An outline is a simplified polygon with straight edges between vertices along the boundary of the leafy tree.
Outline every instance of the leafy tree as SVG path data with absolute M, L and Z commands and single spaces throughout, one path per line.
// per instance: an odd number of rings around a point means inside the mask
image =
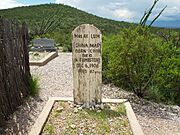
M 119 34 L 108 39 L 105 39 L 103 51 L 103 57 L 104 61 L 103 66 L 104 77 L 110 80 L 115 84 L 124 88 L 127 89 L 131 90 L 140 97 L 144 96 L 148 93 L 149 87 L 154 80 L 159 71 L 161 67 L 161 64 L 165 61 L 168 56 L 167 53 L 171 53 L 170 45 L 164 42 L 163 42 L 161 38 L 159 38 L 153 34 L 152 35 L 149 29 L 145 27 L 145 28 L 138 26 L 140 27 L 138 27 L 134 29 L 129 28 L 127 29 L 123 29 Z
M 156 90 L 159 94 L 156 96 L 161 95 L 161 97 L 159 100 L 173 104 L 177 103 L 178 104 L 180 105 L 180 57 L 179 38 L 179 34 L 174 32 L 167 35 L 163 37 L 165 43 L 169 44 L 169 48 L 165 49 L 168 50 L 165 55 L 167 56 L 166 60 L 162 62 L 160 69 L 157 74 L 153 83 L 154 87 L 155 85 L 157 89 Z M 167 37 L 169 38 L 164 38 Z

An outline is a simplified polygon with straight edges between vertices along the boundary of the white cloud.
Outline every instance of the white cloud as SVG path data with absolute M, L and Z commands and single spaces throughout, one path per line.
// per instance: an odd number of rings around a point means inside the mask
M 158 2 L 166 5 L 167 5 L 171 7 L 172 6 L 178 6 L 179 8 L 180 4 L 180 0 L 161 0 Z
M 81 1 L 82 0 L 56 0 L 55 3 L 61 3 L 67 5 L 69 5 L 73 7 L 77 7 Z
M 135 22 L 139 22 L 140 19 L 143 15 L 145 10 L 150 8 L 150 7 L 153 3 L 154 0 L 56 0 L 56 3 L 61 3 L 72 6 L 85 11 L 88 12 L 107 18 L 118 20 L 128 21 Z M 160 17 L 159 16 L 158 20 L 173 20 L 180 19 L 180 0 L 159 0 L 156 6 L 153 10 L 152 14 L 149 19 L 153 20 L 152 19 L 161 11 L 161 9 L 167 5 L 167 7 Z
M 180 19 L 180 8 L 179 8 L 175 6 L 173 7 L 167 7 L 163 13 L 161 17 L 161 20 L 171 20 Z
M 55 4 L 56 3 L 61 3 L 67 5 L 71 5 L 69 6 L 75 7 L 77 8 L 97 15 L 100 16 L 112 19 L 128 21 L 132 21 L 134 19 L 132 19 L 136 13 L 133 11 L 127 8 L 126 7 L 129 2 L 127 2 L 127 0 L 93 0 L 56 0 Z
M 122 20 L 127 20 L 128 18 L 128 20 L 132 18 L 134 18 L 132 17 L 136 14 L 135 13 L 129 10 L 124 8 L 125 9 L 119 9 L 115 10 L 113 14 L 114 16 L 115 17 L 116 17 Z
M 136 17 L 136 12 L 134 11 L 132 11 L 126 8 L 114 8 L 114 9 L 109 5 L 107 6 L 102 6 L 98 7 L 99 12 L 101 12 L 101 16 L 106 17 L 108 16 L 109 18 L 123 21 L 133 21 L 134 17 L 135 15 Z
M 56 2 L 54 3 L 59 3 L 72 6 L 90 13 L 107 18 L 124 21 L 138 22 L 142 16 L 145 10 L 149 8 L 153 3 L 153 0 L 53 0 Z M 159 0 L 159 1 L 156 6 L 151 15 L 150 19 L 153 19 L 160 11 L 163 7 L 167 5 L 167 7 L 163 13 L 158 20 L 171 20 L 180 19 L 180 0 Z M 19 0 L 0 0 L 0 9 L 4 9 L 9 8 L 21 6 L 28 6 L 26 5 L 17 1 Z
M 4 9 L 16 7 L 21 6 L 25 6 L 25 4 L 19 3 L 15 0 L 4 0 L 0 2 L 0 9 Z

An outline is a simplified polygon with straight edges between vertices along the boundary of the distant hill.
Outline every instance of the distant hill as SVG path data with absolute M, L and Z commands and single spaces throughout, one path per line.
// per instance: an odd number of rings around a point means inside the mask
M 180 28 L 180 20 L 173 20 L 165 21 L 161 21 L 157 20 L 153 25 L 153 26 L 165 28 Z
M 53 33 L 49 33 L 46 37 L 54 38 L 59 45 L 62 46 L 67 46 L 67 49 L 70 50 L 71 42 L 71 33 L 74 28 L 81 24 L 87 23 L 89 24 L 93 24 L 97 27 L 102 31 L 103 35 L 109 35 L 118 33 L 123 27 L 127 27 L 131 25 L 135 27 L 136 24 L 124 22 L 116 21 L 104 18 L 99 17 L 85 12 L 72 7 L 60 4 L 45 4 L 43 5 L 38 5 L 23 7 L 19 7 L 10 9 L 0 10 L 0 16 L 4 17 L 5 18 L 16 19 L 18 20 L 27 22 L 28 26 L 29 26 L 30 30 L 36 25 L 41 22 L 45 18 L 57 12 L 58 10 L 58 18 L 59 16 L 61 22 L 60 24 Z M 153 30 L 157 30 L 160 28 L 153 28 Z
M 10 9 L 0 10 L 0 16 L 7 18 L 14 18 L 22 21 L 26 21 L 32 28 L 35 23 L 42 21 L 42 19 L 58 11 L 59 11 L 59 15 L 58 15 L 61 19 L 61 24 L 58 28 L 60 31 L 67 32 L 71 31 L 76 27 L 81 24 L 86 23 L 93 24 L 99 28 L 102 32 L 107 33 L 113 33 L 119 31 L 120 29 L 121 28 L 126 26 L 130 24 L 129 23 L 116 21 L 103 18 L 90 14 L 72 7 L 60 4 L 46 4 L 42 5 L 39 5 L 23 7 L 19 7 Z

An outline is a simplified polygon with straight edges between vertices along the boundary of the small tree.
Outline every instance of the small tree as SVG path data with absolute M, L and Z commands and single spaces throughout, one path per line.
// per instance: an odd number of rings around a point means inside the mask
M 159 38 L 151 33 L 149 29 L 141 27 L 138 27 L 134 29 L 131 28 L 127 29 L 123 29 L 118 35 L 114 36 L 111 38 L 106 40 L 104 43 L 103 53 L 104 63 L 103 70 L 104 68 L 104 77 L 108 78 L 109 79 L 114 83 L 119 86 L 123 87 L 123 88 L 131 90 L 140 97 L 143 97 L 146 92 L 148 92 L 148 88 L 153 81 L 160 68 L 162 62 L 166 59 L 167 53 L 169 54 L 169 48 L 168 44 L 164 43 L 161 38 Z

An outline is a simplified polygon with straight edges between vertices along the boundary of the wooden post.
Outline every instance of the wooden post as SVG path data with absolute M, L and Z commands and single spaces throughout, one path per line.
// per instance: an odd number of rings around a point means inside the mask
M 100 104 L 102 99 L 102 94 L 101 90 L 102 86 L 102 35 L 99 29 L 92 25 L 86 24 L 85 24 L 78 26 L 72 33 L 72 45 L 73 59 L 72 57 L 73 65 L 73 86 L 74 102 L 77 104 L 82 104 L 86 106 L 87 108 L 97 105 L 95 104 Z

